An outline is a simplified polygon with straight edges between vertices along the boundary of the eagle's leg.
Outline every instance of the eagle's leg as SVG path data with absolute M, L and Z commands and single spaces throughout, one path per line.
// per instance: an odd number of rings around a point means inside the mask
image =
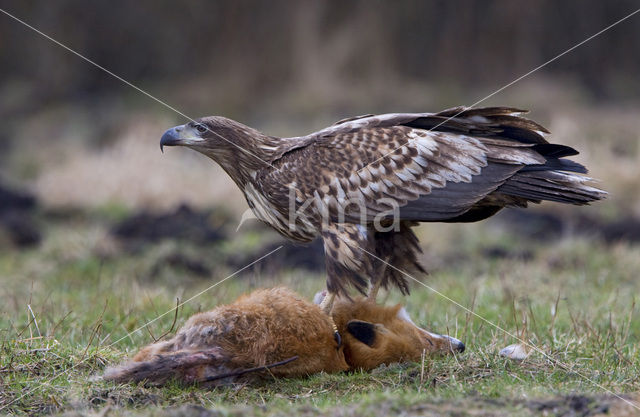
M 335 299 L 335 294 L 328 291 L 326 295 L 320 304 L 319 306 L 324 313 L 330 316 L 331 316 L 331 313 Z
M 385 259 L 376 276 L 371 282 L 371 286 L 368 294 L 367 299 L 375 303 L 379 289 L 383 281 L 385 272 L 387 267 L 387 263 Z
M 329 223 L 322 232 L 322 236 L 325 253 L 325 259 L 327 275 L 327 295 L 321 304 L 325 312 L 330 312 L 335 296 L 349 297 L 347 290 L 351 287 L 366 295 L 368 281 L 367 277 L 372 276 L 371 259 L 368 253 L 372 253 L 375 249 L 369 242 L 370 235 L 365 227 L 353 224 L 339 224 Z
M 380 281 L 376 280 L 372 285 L 367 296 L 367 299 L 374 302 L 376 301 L 377 295 L 380 285 Z
M 324 313 L 328 315 L 332 328 L 334 334 L 334 338 L 337 344 L 337 348 L 340 348 L 342 344 L 341 336 L 331 314 L 336 295 L 328 291 L 326 295 L 322 301 L 319 306 Z

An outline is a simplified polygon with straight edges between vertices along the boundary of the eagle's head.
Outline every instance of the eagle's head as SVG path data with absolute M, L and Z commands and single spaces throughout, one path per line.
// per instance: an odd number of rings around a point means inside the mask
M 256 170 L 269 166 L 273 147 L 270 143 L 274 138 L 269 137 L 256 130 L 230 119 L 219 116 L 210 116 L 194 120 L 186 124 L 173 127 L 167 130 L 162 136 L 160 142 L 161 151 L 166 146 L 184 146 L 197 151 L 209 157 L 218 163 L 236 182 L 243 181 L 245 176 Z
M 218 116 L 202 117 L 183 125 L 176 126 L 167 130 L 163 135 L 160 142 L 161 151 L 164 146 L 185 146 L 193 149 L 208 155 L 217 151 L 223 151 L 228 148 L 232 148 L 249 145 L 250 139 L 252 129 L 230 119 Z

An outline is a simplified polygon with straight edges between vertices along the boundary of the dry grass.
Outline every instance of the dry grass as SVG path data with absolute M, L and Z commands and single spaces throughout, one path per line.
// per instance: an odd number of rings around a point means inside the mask
M 468 227 L 452 225 L 423 229 L 425 241 L 432 241 L 431 258 L 448 260 L 432 266 L 432 274 L 423 281 L 508 332 L 524 337 L 544 353 L 534 352 L 521 364 L 500 358 L 496 352 L 515 341 L 506 334 L 416 283 L 409 298 L 390 293 L 385 302 L 403 301 L 416 322 L 434 331 L 454 335 L 467 343 L 468 351 L 459 357 L 427 358 L 423 364 L 392 365 L 367 373 L 319 375 L 306 379 L 267 381 L 261 384 L 208 391 L 180 387 L 150 388 L 139 385 L 117 385 L 96 379 L 107 364 L 116 364 L 172 327 L 174 315 L 168 313 L 145 330 L 129 333 L 175 306 L 176 298 L 184 300 L 234 272 L 219 261 L 252 244 L 253 237 L 240 234 L 230 243 L 204 247 L 188 243 L 169 241 L 144 248 L 140 253 L 126 253 L 116 246 L 107 257 L 102 250 L 107 235 L 103 224 L 53 223 L 41 250 L 18 253 L 11 250 L 0 255 L 0 282 L 3 300 L 0 371 L 0 407 L 9 412 L 32 414 L 77 410 L 85 415 L 108 411 L 114 415 L 195 412 L 178 406 L 187 403 L 234 414 L 277 415 L 294 411 L 304 414 L 382 415 L 391 412 L 455 415 L 457 409 L 501 415 L 536 415 L 534 399 L 562 411 L 554 415 L 567 415 L 574 410 L 564 407 L 568 395 L 581 394 L 592 409 L 619 404 L 610 394 L 631 394 L 640 390 L 639 323 L 635 295 L 639 292 L 640 247 L 623 243 L 612 246 L 578 237 L 549 242 L 524 241 L 490 222 Z M 178 326 L 191 314 L 228 301 L 257 286 L 286 285 L 309 297 L 323 285 L 323 276 L 298 270 L 269 275 L 262 273 L 259 265 L 249 273 L 226 282 L 180 308 Z M 206 280 L 178 267 L 155 268 L 172 253 L 187 253 L 204 260 L 212 257 L 213 275 Z M 485 248 L 502 244 L 515 253 L 523 249 L 531 251 L 532 258 L 492 258 L 482 255 Z

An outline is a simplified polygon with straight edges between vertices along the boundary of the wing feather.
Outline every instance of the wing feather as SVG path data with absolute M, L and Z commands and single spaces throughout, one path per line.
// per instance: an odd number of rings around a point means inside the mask
M 584 172 L 582 165 L 558 158 L 575 154 L 573 148 L 548 143 L 543 137 L 548 131 L 537 123 L 518 116 L 523 110 L 504 107 L 474 109 L 454 108 L 438 113 L 401 113 L 359 117 L 347 120 L 295 141 L 306 144 L 286 154 L 273 164 L 280 168 L 270 173 L 269 184 L 294 184 L 302 196 L 315 196 L 326 205 L 332 219 L 340 212 L 346 221 L 371 220 L 388 212 L 392 204 L 401 209 L 401 220 L 422 221 L 445 221 L 460 215 L 479 204 L 491 204 L 503 206 L 507 204 L 525 205 L 527 197 L 537 202 L 544 195 L 563 201 L 575 197 L 580 204 L 591 196 L 580 197 L 579 192 L 565 198 L 556 194 L 568 191 L 538 184 L 532 185 L 522 175 L 508 182 L 518 171 L 537 173 L 536 178 L 541 178 L 541 173 L 556 169 L 564 171 Z M 496 191 L 514 196 L 501 199 L 487 197 Z M 289 181 L 278 181 L 285 176 Z
M 349 285 L 364 293 L 369 279 L 380 279 L 383 286 L 393 284 L 408 292 L 406 278 L 390 269 L 380 277 L 378 272 L 385 270 L 380 258 L 403 268 L 421 269 L 418 261 L 420 249 L 411 228 L 417 222 L 472 222 L 489 217 L 505 206 L 525 207 L 529 202 L 548 200 L 574 204 L 585 204 L 604 197 L 606 193 L 587 185 L 586 167 L 562 158 L 578 153 L 571 147 L 547 143 L 544 136 L 549 131 L 536 123 L 518 116 L 523 110 L 504 107 L 474 109 L 456 108 L 437 113 L 398 113 L 347 119 L 308 136 L 285 139 L 272 168 L 255 173 L 256 190 L 261 190 L 261 196 L 252 200 L 258 214 L 294 240 L 307 241 L 320 234 L 324 242 L 329 292 L 345 295 Z M 292 232 L 289 195 L 295 190 L 295 209 L 303 207 L 312 200 L 311 218 L 296 219 Z M 399 229 L 383 232 L 374 227 L 379 219 L 389 225 L 389 219 L 399 220 Z

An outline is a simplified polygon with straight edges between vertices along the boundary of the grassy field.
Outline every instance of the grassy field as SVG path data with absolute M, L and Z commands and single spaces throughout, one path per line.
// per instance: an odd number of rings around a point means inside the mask
M 106 383 L 99 378 L 105 367 L 123 362 L 140 348 L 181 325 L 192 313 L 212 308 L 254 288 L 287 285 L 309 298 L 324 286 L 324 274 L 290 267 L 295 260 L 279 250 L 242 273 L 216 284 L 266 253 L 274 236 L 250 225 L 235 232 L 238 217 L 247 207 L 235 185 L 206 159 L 189 152 L 158 153 L 156 136 L 173 121 L 136 113 L 108 145 L 90 147 L 81 132 L 68 132 L 52 147 L 28 140 L 48 131 L 57 114 L 53 111 L 28 120 L 6 166 L 0 168 L 36 192 L 40 202 L 32 217 L 44 240 L 31 249 L 17 249 L 0 236 L 0 414 L 189 415 L 375 415 L 521 415 L 588 416 L 609 410 L 609 415 L 638 415 L 638 411 L 616 396 L 640 404 L 640 323 L 636 296 L 640 291 L 640 234 L 637 219 L 640 213 L 640 142 L 637 107 L 575 107 L 576 101 L 554 96 L 561 89 L 531 86 L 497 104 L 544 109 L 532 116 L 551 129 L 554 141 L 579 148 L 577 160 L 589 166 L 592 174 L 611 195 L 609 199 L 586 209 L 547 204 L 525 213 L 547 213 L 574 226 L 557 228 L 539 225 L 526 216 L 507 221 L 509 213 L 500 213 L 494 220 L 470 225 L 427 225 L 419 229 L 429 276 L 415 277 L 428 287 L 414 282 L 410 297 L 382 293 L 381 303 L 403 302 L 416 323 L 434 332 L 450 334 L 464 341 L 468 350 L 455 357 L 427 358 L 424 363 L 392 365 L 366 373 L 319 375 L 297 380 L 266 380 L 256 385 L 228 387 L 210 391 L 174 386 L 162 388 Z M 109 232 L 113 225 L 142 209 L 172 210 L 184 200 L 196 208 L 219 207 L 207 219 L 225 232 L 222 240 L 156 239 L 146 243 L 125 242 Z M 500 357 L 497 352 L 516 341 L 510 334 L 524 339 L 536 347 L 522 363 Z M 636 238 L 602 238 L 601 226 L 616 223 Z M 266 131 L 275 134 L 300 134 L 296 129 L 276 126 Z M 173 307 L 206 290 L 179 308 L 175 326 Z M 517 97 L 527 97 L 532 103 L 520 103 Z M 87 126 L 69 122 L 64 126 Z
M 139 348 L 171 330 L 177 298 L 184 301 L 235 272 L 225 261 L 240 252 L 262 254 L 263 234 L 252 228 L 210 246 L 171 239 L 131 249 L 108 234 L 109 226 L 127 214 L 126 210 L 108 209 L 69 216 L 38 215 L 47 235 L 38 250 L 3 250 L 0 255 L 0 296 L 3 306 L 0 321 L 0 414 L 30 414 L 71 412 L 85 414 L 134 415 L 288 415 L 292 410 L 301 415 L 480 415 L 589 415 L 608 410 L 633 416 L 633 409 L 612 394 L 637 402 L 636 392 L 640 391 L 640 324 L 635 296 L 639 293 L 640 247 L 626 242 L 607 244 L 596 237 L 567 236 L 549 241 L 524 239 L 497 221 L 475 225 L 431 225 L 420 230 L 428 255 L 425 260 L 432 273 L 417 279 L 467 308 L 468 312 L 416 282 L 411 295 L 403 300 L 395 292 L 381 298 L 387 303 L 402 301 L 417 323 L 430 330 L 455 336 L 467 343 L 467 352 L 454 357 L 428 358 L 422 363 L 384 366 L 369 373 L 319 375 L 297 380 L 267 380 L 255 385 L 229 387 L 210 391 L 174 386 L 162 388 L 106 383 L 99 378 L 105 367 L 125 360 Z M 191 314 L 229 301 L 254 288 L 286 284 L 309 298 L 324 285 L 323 275 L 302 270 L 264 268 L 265 261 L 214 287 L 179 308 L 177 326 Z M 500 329 L 527 340 L 537 348 L 522 363 L 502 358 L 497 351 L 517 341 Z M 200 259 L 210 274 L 203 276 L 182 264 L 165 264 L 177 254 L 186 259 Z M 272 264 L 288 263 L 276 252 L 270 256 Z M 135 330 L 168 311 L 144 329 Z

